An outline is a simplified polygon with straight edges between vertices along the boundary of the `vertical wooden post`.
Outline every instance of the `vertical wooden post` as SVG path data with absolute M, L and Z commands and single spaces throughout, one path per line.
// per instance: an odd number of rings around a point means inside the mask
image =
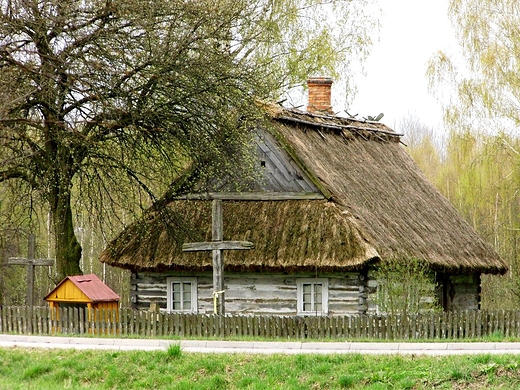
M 32 310 L 34 302 L 34 274 L 35 264 L 29 261 L 27 264 L 28 267 L 27 272 L 27 286 L 26 299 L 26 303 Z M 28 259 L 35 259 L 35 235 L 30 233 L 28 240 Z
M 26 300 L 26 304 L 29 308 L 29 315 L 30 319 L 28 332 L 32 333 L 32 324 L 34 301 L 34 276 L 35 266 L 33 262 L 29 262 L 27 272 L 27 285 Z M 28 259 L 35 259 L 35 235 L 31 233 L 28 238 Z
M 53 259 L 35 259 L 35 235 L 31 233 L 28 238 L 28 258 L 9 258 L 7 265 L 27 265 L 27 281 L 26 300 L 26 304 L 29 308 L 29 314 L 32 320 L 33 315 L 34 299 L 34 272 L 35 266 L 49 266 L 53 265 Z M 31 325 L 30 326 L 29 332 L 33 333 L 32 332 Z
M 223 252 L 221 249 L 215 249 L 212 251 L 213 259 L 213 290 L 214 298 L 217 302 L 216 307 L 217 314 L 221 315 L 225 314 L 225 297 L 223 275 L 223 269 L 224 265 Z M 212 241 L 217 242 L 223 241 L 223 223 L 222 200 L 218 199 L 214 199 L 212 202 Z
M 28 258 L 9 258 L 7 265 L 27 265 L 27 282 L 26 301 L 26 305 L 32 308 L 34 303 L 34 270 L 35 266 L 53 266 L 53 259 L 35 259 L 35 235 L 30 233 L 28 240 Z
M 213 279 L 213 288 L 214 310 L 215 314 L 221 315 L 225 314 L 225 295 L 223 273 L 224 275 L 224 263 L 223 250 L 248 250 L 253 248 L 253 243 L 246 241 L 223 241 L 223 222 L 222 199 L 213 199 L 212 204 L 212 242 L 207 242 L 185 243 L 182 250 L 187 252 L 196 251 L 212 251 Z

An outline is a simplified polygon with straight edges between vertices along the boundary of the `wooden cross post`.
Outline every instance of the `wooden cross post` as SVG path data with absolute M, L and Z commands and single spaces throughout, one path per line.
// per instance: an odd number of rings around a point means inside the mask
M 215 314 L 223 315 L 225 312 L 225 298 L 223 274 L 224 265 L 223 250 L 248 250 L 253 248 L 253 243 L 248 241 L 223 241 L 223 228 L 222 199 L 214 199 L 212 203 L 212 242 L 185 243 L 181 249 L 186 252 L 193 251 L 212 251 L 213 259 L 213 287 L 214 309 Z
M 28 265 L 27 274 L 27 282 L 26 305 L 30 308 L 31 313 L 34 305 L 34 270 L 35 266 L 53 266 L 53 259 L 35 259 L 35 235 L 30 233 L 28 240 L 28 258 L 9 258 L 7 262 L 8 265 Z

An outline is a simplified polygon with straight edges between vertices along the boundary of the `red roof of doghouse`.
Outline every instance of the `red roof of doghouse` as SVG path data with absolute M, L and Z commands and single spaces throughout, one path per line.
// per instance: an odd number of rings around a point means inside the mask
M 55 298 L 60 300 L 67 299 L 64 297 L 60 297 L 59 292 L 63 291 L 65 286 L 71 283 L 85 295 L 92 302 L 105 302 L 120 301 L 120 296 L 104 283 L 94 274 L 89 274 L 87 275 L 68 276 L 59 283 L 45 298 L 45 300 L 54 300 Z M 56 297 L 51 297 L 55 293 Z

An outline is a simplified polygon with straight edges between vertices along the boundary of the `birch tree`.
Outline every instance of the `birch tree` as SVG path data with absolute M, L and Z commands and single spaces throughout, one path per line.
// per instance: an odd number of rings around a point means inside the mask
M 445 110 L 445 118 L 448 126 L 461 132 L 490 131 L 498 135 L 504 133 L 518 137 L 518 127 L 520 123 L 520 75 L 518 71 L 520 67 L 520 3 L 514 0 L 451 0 L 448 13 L 456 32 L 462 57 L 458 58 L 445 52 L 439 52 L 430 60 L 428 72 L 432 91 L 442 98 Z M 510 145 L 503 144 L 513 150 L 516 155 L 520 153 Z M 439 91 L 450 91 L 442 97 Z

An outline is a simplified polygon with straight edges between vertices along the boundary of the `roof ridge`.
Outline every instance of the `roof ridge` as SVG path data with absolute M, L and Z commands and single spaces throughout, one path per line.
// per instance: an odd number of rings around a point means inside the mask
M 335 130 L 366 131 L 382 134 L 400 139 L 405 134 L 396 132 L 384 124 L 380 122 L 365 120 L 361 120 L 333 115 L 320 114 L 301 111 L 302 110 L 287 108 L 283 107 L 281 111 L 276 115 L 276 119 L 284 121 L 293 122 L 313 126 Z M 284 115 L 285 112 L 289 115 Z

